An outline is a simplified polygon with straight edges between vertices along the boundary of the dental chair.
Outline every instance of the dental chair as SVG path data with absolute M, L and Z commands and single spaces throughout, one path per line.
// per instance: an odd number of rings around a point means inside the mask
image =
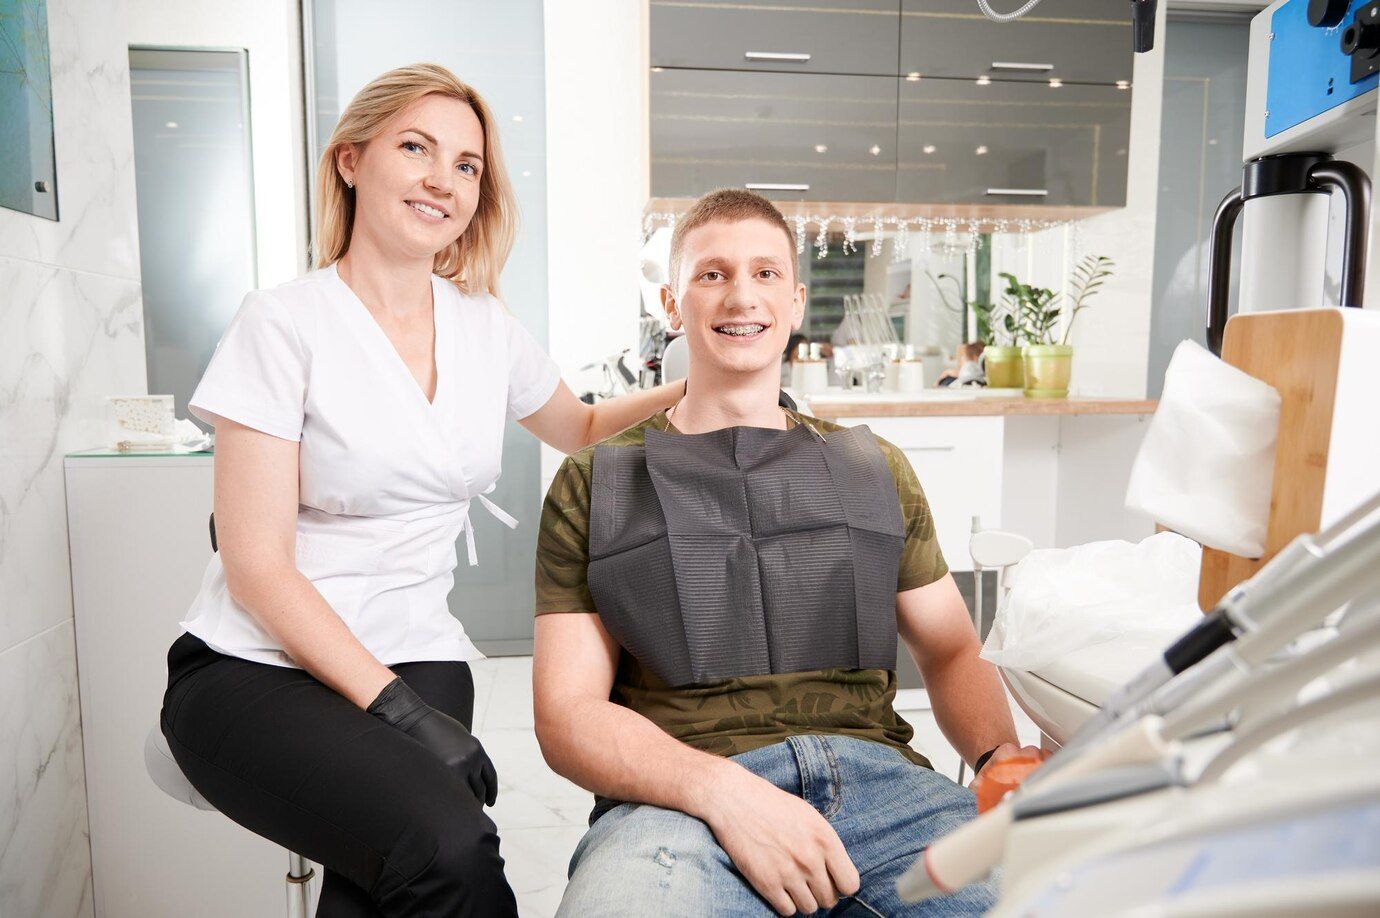
M 155 724 L 146 737 L 144 751 L 146 769 L 154 784 L 171 798 L 200 810 L 213 812 L 217 810 L 190 783 L 174 758 L 159 726 Z M 299 854 L 289 851 L 289 868 L 285 877 L 286 891 L 286 918 L 308 918 L 311 912 L 312 888 L 316 875 L 309 861 Z M 209 521 L 210 537 L 213 551 L 218 550 L 214 519 L 212 514 Z
M 1074 650 L 1035 672 L 999 666 L 1000 675 L 1019 706 L 1042 731 L 1042 748 L 1055 750 L 1097 711 L 1112 693 L 1152 662 L 1163 647 L 1132 641 L 1110 641 Z M 976 577 L 975 627 L 981 636 L 982 571 L 996 571 L 997 604 L 1000 608 L 1008 592 L 1005 575 L 1035 548 L 1031 540 L 1017 533 L 981 529 L 979 519 L 975 517 L 969 547 Z

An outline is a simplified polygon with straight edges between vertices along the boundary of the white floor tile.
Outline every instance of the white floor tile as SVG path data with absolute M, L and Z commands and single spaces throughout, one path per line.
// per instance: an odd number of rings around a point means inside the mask
M 586 829 L 582 826 L 513 829 L 501 832 L 501 849 L 506 862 L 506 874 L 518 900 L 519 912 L 524 918 L 553 918 L 566 886 L 569 859 Z

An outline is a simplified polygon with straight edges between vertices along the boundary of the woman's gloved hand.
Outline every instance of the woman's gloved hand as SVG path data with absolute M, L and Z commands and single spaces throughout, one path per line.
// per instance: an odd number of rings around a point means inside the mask
M 478 740 L 458 721 L 428 705 L 399 677 L 387 684 L 366 711 L 414 738 L 460 775 L 484 805 L 493 806 L 496 800 L 498 786 L 495 768 Z

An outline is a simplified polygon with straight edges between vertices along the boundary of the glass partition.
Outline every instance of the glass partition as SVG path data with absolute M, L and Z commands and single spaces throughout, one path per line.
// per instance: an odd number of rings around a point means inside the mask
M 303 6 L 309 54 L 308 79 L 313 167 L 344 106 L 365 83 L 391 68 L 422 61 L 441 63 L 481 92 L 496 114 L 504 153 L 521 209 L 521 229 L 501 281 L 507 308 L 544 344 L 547 338 L 547 307 L 544 28 L 541 0 L 514 0 L 501 4 L 462 0 L 403 0 L 385 4 L 367 0 L 312 0 Z M 512 423 L 505 438 L 502 478 L 491 498 L 521 522 L 516 532 L 508 529 L 477 506 L 474 511 L 480 565 L 467 567 L 465 546 L 458 546 L 459 565 L 450 608 L 485 653 L 524 653 L 530 651 L 535 597 L 533 581 L 536 535 L 541 500 L 540 455 L 538 441 Z
M 243 50 L 130 49 L 130 70 L 139 235 L 149 393 L 175 395 L 177 414 L 187 416 L 186 406 L 219 340 L 247 292 L 256 288 L 253 188 L 249 150 L 247 56 Z

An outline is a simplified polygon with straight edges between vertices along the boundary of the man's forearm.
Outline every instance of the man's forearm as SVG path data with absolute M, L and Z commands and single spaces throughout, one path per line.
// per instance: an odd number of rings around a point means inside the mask
M 978 657 L 978 647 L 975 643 L 961 652 L 922 667 L 922 674 L 937 722 L 945 736 L 968 764 L 972 766 L 978 756 L 1004 743 L 1019 744 L 1006 695 L 994 666 Z
M 553 770 L 591 792 L 620 801 L 646 803 L 683 812 L 707 820 L 718 783 L 748 773 L 730 759 L 697 750 L 673 738 L 637 712 L 604 700 L 579 700 L 561 706 L 559 713 L 537 717 L 536 732 L 544 756 Z

